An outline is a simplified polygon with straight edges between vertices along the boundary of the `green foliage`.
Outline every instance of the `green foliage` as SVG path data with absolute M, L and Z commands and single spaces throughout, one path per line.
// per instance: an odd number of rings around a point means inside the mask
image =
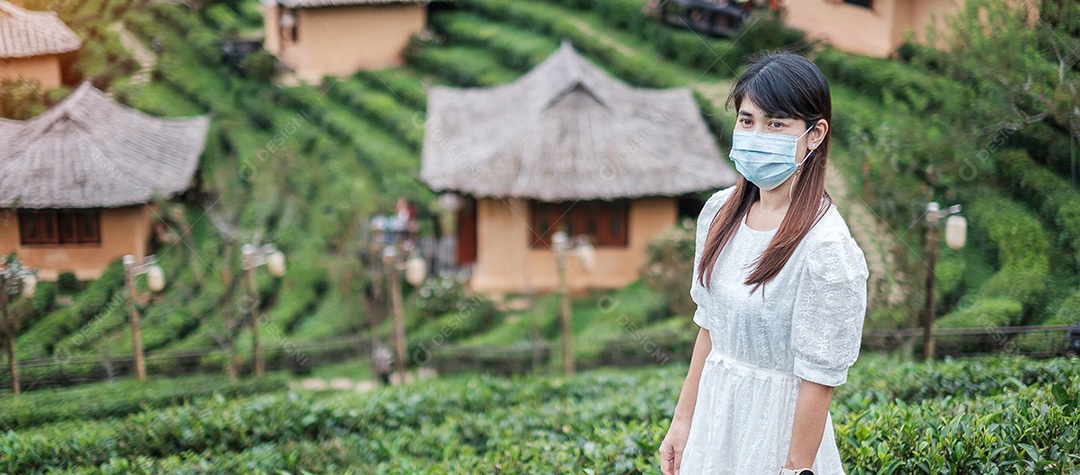
M 353 111 L 374 123 L 379 123 L 404 140 L 415 153 L 419 153 L 424 137 L 424 130 L 423 126 L 424 114 L 422 107 L 416 109 L 403 105 L 395 92 L 386 93 L 382 85 L 373 86 L 360 81 L 344 80 L 337 80 L 324 85 L 324 90 L 332 96 L 340 100 Z
M 465 310 L 471 304 L 471 298 L 462 282 L 451 275 L 428 278 L 417 290 L 417 297 L 414 302 L 415 306 L 419 309 L 421 318 L 426 320 L 448 312 Z
M 554 51 L 558 44 L 553 39 L 529 31 L 512 28 L 499 23 L 490 21 L 472 13 L 464 12 L 459 13 L 449 12 L 432 17 L 432 24 L 436 30 L 456 43 L 485 47 L 502 63 L 518 71 L 522 71 L 532 68 Z
M 52 357 L 55 345 L 65 336 L 73 332 L 83 324 L 106 308 L 113 296 L 123 285 L 121 261 L 116 260 L 105 269 L 101 276 L 75 297 L 73 305 L 61 308 L 43 317 L 18 338 L 16 347 L 18 358 L 23 359 L 31 357 Z
M 511 82 L 518 77 L 503 67 L 491 57 L 475 49 L 457 46 L 441 48 L 414 48 L 414 53 L 409 59 L 416 67 L 433 72 L 442 77 L 455 86 L 466 87 L 486 86 Z
M 940 323 L 941 327 L 985 327 L 1015 325 L 1022 323 L 1024 315 L 1022 309 L 1031 309 L 1040 303 L 1045 292 L 1049 266 L 1047 253 L 1048 245 L 1045 232 L 1036 218 L 1022 206 L 989 190 L 980 190 L 971 195 L 970 204 L 966 210 L 973 225 L 985 228 L 988 237 L 998 248 L 999 270 L 978 289 L 977 300 L 968 308 L 960 309 L 941 318 Z
M 60 423 L 0 435 L 0 463 L 15 473 L 58 471 L 77 473 L 114 473 L 175 471 L 197 466 L 225 472 L 446 473 L 655 473 L 655 454 L 666 431 L 686 370 L 685 362 L 659 368 L 591 371 L 572 376 L 512 377 L 469 376 L 434 380 L 417 385 L 383 388 L 366 393 L 313 394 L 289 392 L 230 400 L 223 398 L 194 399 L 185 405 L 149 410 L 114 419 Z M 838 445 L 849 473 L 1069 473 L 1078 468 L 1080 367 L 1065 360 L 1038 361 L 998 357 L 980 360 L 907 363 L 865 354 L 852 370 L 848 382 L 839 389 L 832 408 Z
M 239 66 L 242 75 L 255 80 L 265 81 L 269 81 L 275 72 L 277 60 L 275 56 L 265 50 L 261 50 L 247 55 L 240 61 Z
M 658 236 L 646 246 L 646 263 L 642 271 L 642 279 L 657 294 L 666 296 L 668 310 L 674 315 L 692 315 L 697 307 L 690 297 L 691 276 L 693 275 L 693 265 L 695 249 L 695 228 L 692 221 L 683 223 Z
M 616 31 L 608 31 L 603 26 L 601 17 L 593 14 L 568 15 L 564 9 L 543 3 L 517 2 L 506 0 L 469 0 L 460 3 L 465 7 L 481 12 L 499 22 L 537 31 L 554 39 L 569 39 L 574 47 L 624 80 L 634 85 L 653 87 L 670 87 L 686 85 L 701 75 L 697 73 L 671 65 L 663 65 L 657 58 L 642 51 L 650 51 L 652 46 Z M 486 27 L 501 32 L 511 28 L 491 21 Z M 541 53 L 532 53 L 529 57 L 513 61 L 516 64 L 526 64 Z M 504 56 L 516 51 L 494 46 Z M 477 41 L 476 35 L 469 35 L 465 41 Z M 617 36 L 621 41 L 617 42 L 611 41 L 610 36 Z M 529 44 L 539 44 L 539 40 L 530 40 Z M 633 48 L 622 46 L 627 43 L 633 44 Z
M 1015 299 L 995 297 L 984 297 L 977 300 L 969 306 L 961 306 L 952 312 L 941 318 L 935 325 L 939 328 L 981 328 L 1010 326 L 1019 324 L 1023 317 L 1023 305 Z
M 713 38 L 681 28 L 665 25 L 647 14 L 645 2 L 638 0 L 561 0 L 557 2 L 572 8 L 594 11 L 602 22 L 611 27 L 631 32 L 655 46 L 663 56 L 700 71 L 707 71 L 725 77 L 733 76 L 744 57 L 756 52 L 790 48 L 801 44 L 804 35 L 800 32 L 784 26 L 775 15 L 769 12 L 759 12 L 746 24 L 737 41 Z M 578 15 L 584 12 L 573 12 Z
M 48 389 L 33 391 L 16 397 L 8 396 L 0 398 L 0 424 L 7 430 L 21 431 L 35 426 L 69 420 L 93 420 L 120 417 L 150 409 L 161 408 L 178 405 L 217 394 L 229 398 L 281 390 L 285 388 L 286 378 L 281 374 L 273 373 L 258 379 L 247 379 L 232 384 L 220 376 L 192 376 L 169 379 L 151 379 L 144 381 L 129 379 L 116 382 L 102 383 L 71 388 Z
M 0 83 L 0 117 L 19 120 L 25 120 L 37 115 L 44 111 L 49 104 L 41 92 L 40 84 L 36 81 L 5 81 Z
M 1003 181 L 1025 200 L 1038 206 L 1042 215 L 1052 217 L 1051 223 L 1060 230 L 1058 243 L 1073 254 L 1078 267 L 1080 267 L 1080 194 L 1066 180 L 1034 162 L 1024 151 L 1011 149 L 997 153 L 994 157 L 996 166 L 1002 175 Z
M 401 69 L 397 70 L 359 70 L 354 77 L 367 85 L 370 89 L 378 89 L 383 88 L 388 90 L 406 106 L 416 110 L 424 110 L 426 106 L 426 91 L 419 78 L 408 70 Z

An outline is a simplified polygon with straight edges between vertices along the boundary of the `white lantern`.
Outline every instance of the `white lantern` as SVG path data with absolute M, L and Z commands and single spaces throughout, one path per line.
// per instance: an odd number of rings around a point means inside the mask
M 444 193 L 439 196 L 438 201 L 439 206 L 443 209 L 450 212 L 455 212 L 462 208 L 462 198 L 453 193 Z
M 152 265 L 147 270 L 147 281 L 149 289 L 154 292 L 159 292 L 165 288 L 165 278 L 164 273 L 161 267 L 157 265 Z
M 963 216 L 957 215 L 953 215 L 946 218 L 945 231 L 946 242 L 949 248 L 954 250 L 958 250 L 964 247 L 966 240 L 966 235 L 967 221 Z
M 22 285 L 22 295 L 26 298 L 31 299 L 34 297 L 37 280 L 33 274 L 28 274 L 23 278 Z
M 551 242 L 551 246 L 554 250 L 559 251 L 564 250 L 568 248 L 569 240 L 567 233 L 563 231 L 557 231 L 552 235 Z
M 584 242 L 576 247 L 575 251 L 583 269 L 588 272 L 593 269 L 596 263 L 596 250 L 594 246 L 588 242 Z
M 408 283 L 414 286 L 418 286 L 423 283 L 427 273 L 427 263 L 424 258 L 417 256 L 408 258 L 405 264 L 405 276 Z
M 267 265 L 270 275 L 274 277 L 283 277 L 286 272 L 285 256 L 280 250 L 276 250 L 267 255 Z

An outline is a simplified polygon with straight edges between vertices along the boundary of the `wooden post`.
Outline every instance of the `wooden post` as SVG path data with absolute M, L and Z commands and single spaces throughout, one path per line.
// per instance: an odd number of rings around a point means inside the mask
M 21 391 L 17 370 L 17 365 L 15 353 L 15 336 L 16 331 L 13 317 L 10 312 L 8 297 L 8 283 L 5 277 L 0 276 L 0 312 L 2 312 L 5 327 L 6 345 L 6 352 L 9 364 L 9 369 L 12 381 L 12 390 L 14 395 L 19 395 Z
M 388 284 L 391 298 L 391 302 L 394 322 L 395 338 L 396 368 L 401 382 L 404 382 L 406 368 L 405 367 L 406 342 L 405 338 L 403 309 L 401 289 L 401 276 L 398 266 L 398 257 L 396 251 L 393 255 L 386 258 L 389 274 Z
M 254 376 L 257 378 L 262 376 L 264 372 L 264 365 L 259 336 L 259 299 L 256 275 L 256 267 L 250 261 L 253 255 L 246 256 L 249 261 L 245 275 L 251 301 L 250 313 L 252 336 L 253 368 Z
M 128 291 L 130 297 L 129 308 L 129 318 L 132 331 L 132 339 L 134 359 L 137 380 L 145 380 L 146 373 L 140 327 L 140 317 L 137 305 L 137 292 L 134 283 L 133 267 L 135 266 L 135 258 L 131 255 L 125 255 L 123 259 L 125 285 Z
M 936 273 L 935 269 L 939 236 L 939 227 L 937 210 L 930 210 L 927 217 L 928 221 L 926 257 L 926 263 L 928 270 L 925 289 L 926 299 L 924 313 L 923 356 L 923 360 L 930 360 L 934 358 L 934 342 L 933 329 L 935 317 L 935 287 Z
M 558 284 L 560 296 L 561 343 L 563 358 L 563 369 L 565 374 L 569 375 L 574 373 L 574 358 L 572 346 L 571 308 L 570 303 L 566 272 L 565 250 L 559 249 L 555 249 L 557 264 Z

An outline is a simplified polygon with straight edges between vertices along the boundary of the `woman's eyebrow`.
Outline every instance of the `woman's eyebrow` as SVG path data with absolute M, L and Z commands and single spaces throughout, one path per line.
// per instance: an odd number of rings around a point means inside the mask
M 787 120 L 792 118 L 790 115 L 782 112 L 778 112 L 774 115 L 764 114 L 766 119 L 774 119 Z M 740 109 L 738 112 L 738 116 L 744 116 L 753 117 L 753 114 L 745 110 Z

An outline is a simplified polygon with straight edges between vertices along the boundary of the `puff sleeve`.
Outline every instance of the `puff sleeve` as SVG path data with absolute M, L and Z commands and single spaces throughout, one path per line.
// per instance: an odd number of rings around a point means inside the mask
M 733 191 L 735 187 L 730 187 L 716 192 L 707 200 L 698 216 L 695 235 L 695 252 L 690 293 L 692 299 L 697 306 L 692 320 L 701 327 L 709 331 L 710 327 L 705 301 L 707 290 L 698 281 L 698 275 L 700 262 L 710 226 L 717 212 Z
M 802 379 L 828 386 L 837 386 L 846 382 L 848 369 L 858 357 L 867 302 L 866 297 L 868 270 L 863 253 L 850 235 L 828 237 L 820 241 L 810 252 L 798 280 L 794 306 L 791 340 L 791 346 L 794 358 L 793 373 Z

